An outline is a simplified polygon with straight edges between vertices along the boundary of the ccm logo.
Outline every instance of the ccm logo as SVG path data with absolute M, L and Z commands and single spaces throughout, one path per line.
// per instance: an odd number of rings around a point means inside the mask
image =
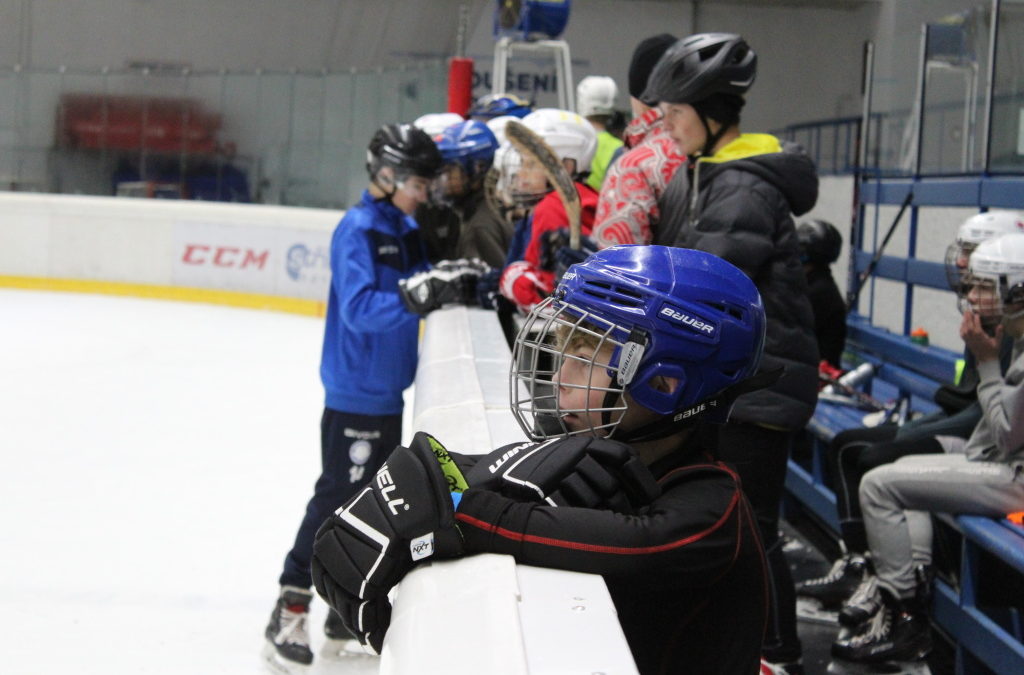
M 196 265 L 203 265 L 207 264 L 219 267 L 244 269 L 250 267 L 263 269 L 269 257 L 269 249 L 260 252 L 250 249 L 243 250 L 236 247 L 213 247 L 205 245 L 187 244 L 182 260 L 185 264 Z
M 390 510 L 393 515 L 398 515 L 397 507 L 402 506 L 404 510 L 408 510 L 409 506 L 405 502 L 403 498 L 397 497 L 392 498 L 391 494 L 396 488 L 390 475 L 388 467 L 385 464 L 378 472 L 376 478 L 377 485 Z
M 714 333 L 714 326 L 683 313 L 674 310 L 670 307 L 664 307 L 660 312 L 660 314 L 691 327 L 699 331 L 709 334 Z

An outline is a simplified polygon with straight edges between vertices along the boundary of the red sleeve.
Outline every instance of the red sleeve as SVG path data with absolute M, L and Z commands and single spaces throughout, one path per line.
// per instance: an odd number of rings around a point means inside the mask
M 547 232 L 568 226 L 568 217 L 561 199 L 556 191 L 552 191 L 541 200 L 534 209 L 532 226 L 529 242 L 524 255 L 524 259 L 536 267 L 540 267 L 540 243 L 542 235 Z M 593 225 L 598 197 L 597 192 L 587 185 L 576 182 L 575 186 L 581 202 L 581 230 L 584 235 L 589 235 Z

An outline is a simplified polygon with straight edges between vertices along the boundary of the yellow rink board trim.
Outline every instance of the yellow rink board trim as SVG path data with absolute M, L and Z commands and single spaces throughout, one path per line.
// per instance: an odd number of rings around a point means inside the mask
M 322 301 L 234 291 L 92 280 L 60 279 L 36 277 L 0 276 L 0 287 L 35 290 L 92 293 L 189 302 L 205 303 L 253 309 L 261 309 L 320 317 L 324 317 L 326 303 Z

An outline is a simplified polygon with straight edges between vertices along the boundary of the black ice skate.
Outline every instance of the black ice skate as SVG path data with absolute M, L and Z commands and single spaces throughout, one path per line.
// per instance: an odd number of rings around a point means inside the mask
M 876 614 L 883 607 L 883 601 L 879 590 L 876 576 L 869 573 L 864 575 L 863 579 L 849 599 L 843 604 L 838 616 L 840 624 L 851 627 L 860 625 Z
M 283 586 L 265 631 L 267 643 L 264 649 L 264 656 L 272 667 L 286 673 L 292 673 L 312 663 L 313 657 L 306 625 L 312 594 L 309 590 L 291 586 Z
M 838 639 L 832 646 L 832 656 L 857 663 L 883 663 L 897 661 L 913 661 L 923 659 L 932 649 L 931 633 L 926 612 L 914 606 L 914 601 L 902 601 L 883 594 L 884 605 L 862 628 L 847 637 Z
M 816 599 L 824 609 L 836 609 L 848 598 L 853 594 L 863 579 L 867 570 L 867 562 L 863 556 L 856 554 L 848 554 L 836 560 L 829 572 L 825 576 L 804 581 L 796 584 L 796 594 L 801 597 Z

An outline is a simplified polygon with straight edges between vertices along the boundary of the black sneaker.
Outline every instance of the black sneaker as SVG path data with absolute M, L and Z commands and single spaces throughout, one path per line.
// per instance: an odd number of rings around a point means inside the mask
M 354 639 L 354 637 L 344 625 L 340 616 L 333 608 L 330 608 L 324 626 L 324 633 L 327 638 L 333 640 L 345 640 Z
M 867 621 L 862 629 L 833 643 L 831 650 L 833 656 L 852 662 L 873 664 L 895 661 L 911 661 L 923 659 L 932 649 L 931 633 L 927 617 L 922 613 L 913 613 L 906 611 L 899 606 L 885 606 Z
M 883 605 L 883 600 L 879 590 L 876 576 L 872 574 L 865 574 L 862 581 L 851 596 L 842 606 L 837 617 L 841 625 L 852 627 L 860 625 L 876 614 Z
M 313 656 L 306 626 L 312 594 L 309 590 L 291 586 L 283 586 L 265 631 L 267 643 L 264 654 L 271 665 L 288 673 L 290 666 L 312 664 Z
M 800 582 L 795 587 L 797 596 L 812 598 L 818 600 L 823 608 L 830 609 L 838 608 L 841 603 L 852 595 L 864 577 L 867 567 L 867 563 L 864 557 L 854 554 L 841 557 L 834 562 L 829 572 L 825 576 Z

